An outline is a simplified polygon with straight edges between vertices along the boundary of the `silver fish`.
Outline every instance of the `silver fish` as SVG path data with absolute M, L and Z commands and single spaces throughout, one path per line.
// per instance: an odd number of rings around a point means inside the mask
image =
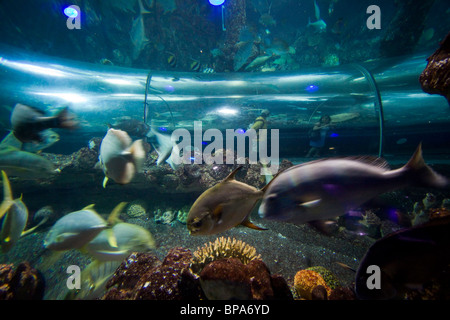
M 55 167 L 52 162 L 41 156 L 30 152 L 22 151 L 10 146 L 0 149 L 0 169 L 5 171 L 10 176 L 17 176 L 26 179 L 47 178 L 59 172 Z
M 5 217 L 2 223 L 0 233 L 0 245 L 3 252 L 8 252 L 17 242 L 22 235 L 26 226 L 28 218 L 28 210 L 21 198 L 14 200 L 13 201 L 10 183 L 6 174 L 3 170 L 2 173 L 4 197 L 2 204 L 0 206 L 0 220 L 5 214 Z
M 108 281 L 113 275 L 116 270 L 120 265 L 122 261 L 106 261 L 102 262 L 94 260 L 81 272 L 80 279 L 81 279 L 80 290 L 69 290 L 64 299 L 67 300 L 90 300 L 99 299 L 104 293 L 106 289 L 106 285 Z
M 106 187 L 106 184 L 109 178 L 120 184 L 126 184 L 130 182 L 135 175 L 136 171 L 140 171 L 141 168 L 145 159 L 145 152 L 142 140 L 137 140 L 132 144 L 132 140 L 125 131 L 113 129 L 109 129 L 106 135 L 103 139 L 100 146 L 99 161 L 96 166 L 100 166 L 105 174 L 105 178 L 103 182 L 103 187 Z
M 329 159 L 314 161 L 292 167 L 280 173 L 271 183 L 264 196 L 259 209 L 259 215 L 264 218 L 284 221 L 299 224 L 334 218 L 360 206 L 369 200 L 380 194 L 409 186 L 432 187 L 443 187 L 448 184 L 448 180 L 435 172 L 426 165 L 422 157 L 421 145 L 419 145 L 414 154 L 406 165 L 396 170 L 389 170 L 386 166 L 386 162 L 380 160 L 368 163 L 367 159 Z
M 235 180 L 235 175 L 241 166 L 228 174 L 230 175 L 221 182 L 202 193 L 192 206 L 188 214 L 187 221 L 187 227 L 191 235 L 211 235 L 226 231 L 240 224 L 258 230 L 266 230 L 257 226 L 250 222 L 249 215 L 256 204 L 262 197 L 267 184 L 261 191 L 251 186 Z
M 121 261 L 128 257 L 131 252 L 145 252 L 155 248 L 155 242 L 150 232 L 146 229 L 140 226 L 133 224 L 120 222 L 111 227 L 117 244 L 116 248 L 110 245 L 108 230 L 103 231 L 85 246 L 86 251 L 90 256 L 99 261 Z
M 86 207 L 81 210 L 70 213 L 59 219 L 52 227 L 44 240 L 44 247 L 54 251 L 64 251 L 74 249 L 81 249 L 98 235 L 102 231 L 106 229 L 114 223 L 126 203 L 121 203 L 112 210 L 107 222 L 93 209 L 93 204 Z M 116 247 L 117 245 L 113 232 L 110 232 L 108 238 L 112 247 Z

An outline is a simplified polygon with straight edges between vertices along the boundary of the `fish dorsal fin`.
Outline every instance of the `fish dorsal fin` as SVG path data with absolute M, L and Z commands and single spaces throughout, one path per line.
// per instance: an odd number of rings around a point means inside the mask
M 83 210 L 93 210 L 93 208 L 95 205 L 96 204 L 91 204 L 83 208 L 81 209 Z
M 231 172 L 223 181 L 223 182 L 228 181 L 236 180 L 235 179 L 235 177 L 236 173 L 243 167 L 242 165 L 238 167 Z
M 283 169 L 279 171 L 278 171 L 266 185 L 259 190 L 263 192 L 264 194 L 265 192 L 270 185 L 275 179 L 275 178 L 283 172 L 287 170 L 288 169 Z
M 390 167 L 388 163 L 385 159 L 374 156 L 370 156 L 366 155 L 367 156 L 355 156 L 339 157 L 335 157 L 319 159 L 299 164 L 288 168 L 283 171 L 288 171 L 295 168 L 301 167 L 307 165 L 318 163 L 330 160 L 348 160 L 355 161 L 367 164 L 373 166 L 388 170 L 390 169 Z
M 108 218 L 107 222 L 108 226 L 112 226 L 116 224 L 119 220 L 118 218 L 123 209 L 127 204 L 127 202 L 121 202 L 113 209 Z
M 3 216 L 7 212 L 14 202 L 12 198 L 12 195 L 10 183 L 5 171 L 2 170 L 3 187 L 4 197 L 2 202 L 0 205 L 0 220 Z
M 404 167 L 413 168 L 420 168 L 426 165 L 423 159 L 422 152 L 422 143 L 420 143 L 416 149 L 414 153 L 410 159 Z

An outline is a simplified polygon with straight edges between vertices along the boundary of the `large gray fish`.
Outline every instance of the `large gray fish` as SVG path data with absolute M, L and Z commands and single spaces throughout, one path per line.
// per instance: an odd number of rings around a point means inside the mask
M 68 108 L 65 108 L 56 115 L 52 116 L 48 116 L 42 111 L 36 108 L 17 103 L 12 111 L 10 120 L 14 134 L 21 142 L 42 142 L 43 140 L 42 131 L 51 128 L 57 128 L 74 129 L 78 127 L 78 123 L 73 115 L 69 113 Z
M 10 146 L 0 149 L 0 169 L 5 171 L 10 176 L 17 176 L 25 179 L 48 178 L 59 172 L 51 161 L 41 156 L 34 153 L 19 150 Z
M 103 182 L 103 187 L 106 187 L 106 184 L 109 178 L 120 184 L 126 184 L 130 182 L 135 175 L 136 171 L 140 171 L 141 168 L 145 159 L 145 150 L 141 140 L 132 141 L 128 134 L 123 130 L 109 129 L 100 146 L 99 163 L 105 174 L 105 178 Z
M 408 186 L 429 187 L 443 187 L 448 184 L 448 180 L 435 172 L 425 163 L 422 157 L 421 145 L 419 145 L 414 154 L 406 165 L 396 170 L 389 170 L 386 166 L 386 162 L 372 158 L 370 163 L 367 158 L 355 159 L 329 159 L 314 161 L 292 167 L 280 173 L 273 181 L 265 193 L 259 209 L 260 217 L 278 220 L 299 224 L 334 218 L 343 215 L 350 210 L 358 207 L 380 194 Z
M 356 274 L 355 283 L 355 290 L 358 298 L 371 300 L 400 299 L 404 297 L 404 293 L 409 289 L 422 289 L 424 284 L 429 283 L 434 278 L 439 276 L 448 266 L 450 262 L 450 216 L 438 218 L 418 226 L 401 230 L 391 234 L 375 242 L 369 249 L 361 261 Z M 368 288 L 368 279 L 372 285 L 378 280 L 379 288 Z M 375 266 L 380 269 L 368 269 Z
M 235 180 L 235 175 L 241 166 L 229 173 L 229 176 L 219 183 L 202 193 L 194 203 L 189 211 L 187 219 L 187 227 L 191 235 L 210 235 L 226 231 L 240 224 L 258 230 L 266 230 L 257 226 L 250 222 L 249 215 L 256 204 L 262 197 L 267 184 L 261 191 L 251 186 Z

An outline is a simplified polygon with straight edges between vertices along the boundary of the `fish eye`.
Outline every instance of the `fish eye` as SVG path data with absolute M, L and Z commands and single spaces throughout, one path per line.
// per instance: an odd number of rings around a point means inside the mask
M 194 222 L 193 221 L 192 226 L 196 228 L 200 228 L 201 227 L 203 223 L 202 220 L 199 220 Z

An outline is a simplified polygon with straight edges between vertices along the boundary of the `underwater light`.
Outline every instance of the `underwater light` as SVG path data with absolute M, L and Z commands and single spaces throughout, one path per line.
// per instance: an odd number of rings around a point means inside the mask
M 308 86 L 304 89 L 307 91 L 311 93 L 314 92 L 315 92 L 320 88 L 317 86 L 312 84 Z
M 237 129 L 236 132 L 240 134 L 244 134 L 245 132 L 245 130 L 241 128 Z
M 330 137 L 334 137 L 332 138 L 336 137 L 340 136 L 336 133 L 332 133 L 331 132 Z
M 72 18 L 76 18 L 78 15 L 78 11 L 74 8 L 72 7 L 74 6 L 69 6 L 64 9 L 64 13 L 67 17 Z
M 219 6 L 224 4 L 225 0 L 209 0 L 209 2 L 210 4 L 215 6 Z

